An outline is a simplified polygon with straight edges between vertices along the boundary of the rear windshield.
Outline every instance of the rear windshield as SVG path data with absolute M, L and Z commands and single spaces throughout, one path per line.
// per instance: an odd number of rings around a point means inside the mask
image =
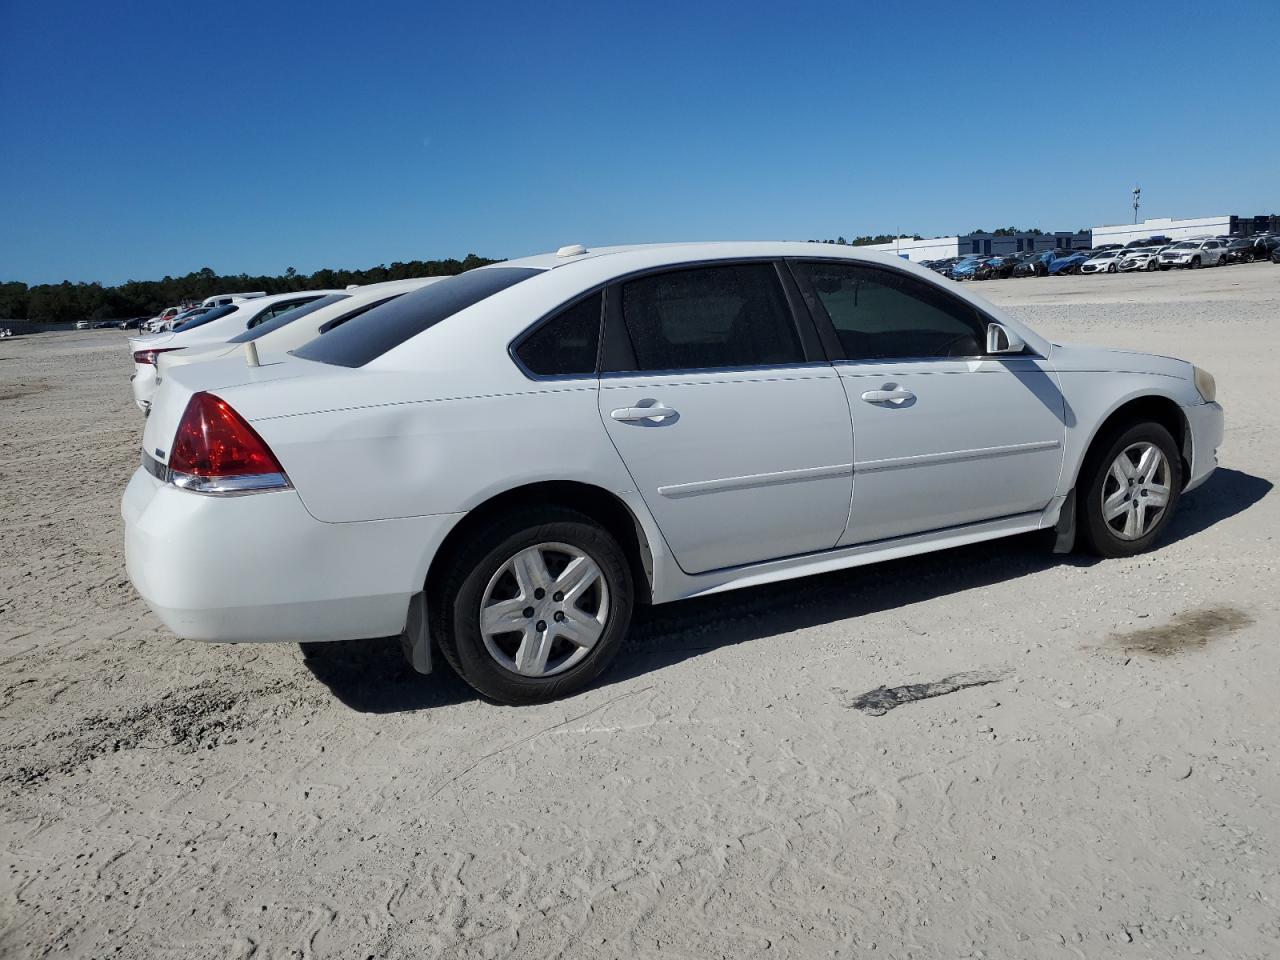
M 239 305 L 229 304 L 214 308 L 175 327 L 173 332 L 183 332 L 198 327 L 236 311 Z
M 334 365 L 360 367 L 460 311 L 542 271 L 534 268 L 494 267 L 473 270 L 426 286 L 352 319 L 326 334 L 296 349 L 293 354 L 301 358 Z
M 241 343 L 257 339 L 302 317 L 319 309 L 348 298 L 350 294 L 340 293 L 322 297 L 275 316 L 261 324 L 246 330 L 229 340 L 230 343 Z

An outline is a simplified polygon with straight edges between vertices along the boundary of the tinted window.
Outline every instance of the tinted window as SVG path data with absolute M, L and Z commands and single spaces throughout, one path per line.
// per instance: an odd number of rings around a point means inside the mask
M 293 351 L 296 356 L 320 362 L 351 367 L 362 366 L 438 323 L 488 297 L 542 271 L 534 268 L 495 267 L 476 269 L 426 286 L 370 311 Z
M 565 376 L 594 374 L 596 367 L 603 297 L 597 293 L 564 310 L 540 326 L 522 340 L 515 352 L 518 358 L 531 373 L 542 376 Z
M 193 329 L 232 313 L 239 309 L 237 304 L 230 304 L 214 308 L 177 326 L 174 332 L 180 332 Z
M 229 342 L 240 343 L 256 339 L 274 330 L 282 327 L 306 315 L 329 305 L 349 298 L 349 294 L 332 294 L 298 306 L 296 302 L 271 316 L 265 319 L 258 319 L 252 327 L 232 338 Z
M 977 356 L 983 354 L 984 325 L 975 308 L 920 279 L 893 271 L 851 264 L 807 263 L 796 265 L 797 272 L 807 279 L 830 318 L 848 359 L 932 358 Z
M 774 267 L 770 262 L 695 268 L 639 278 L 622 284 L 622 307 L 624 320 L 633 345 L 637 370 L 673 370 L 786 364 L 804 362 L 804 353 Z

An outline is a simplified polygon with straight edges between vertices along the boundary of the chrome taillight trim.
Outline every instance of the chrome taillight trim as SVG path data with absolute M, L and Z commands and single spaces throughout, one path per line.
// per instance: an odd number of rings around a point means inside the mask
M 175 471 L 144 452 L 143 466 L 150 474 L 162 482 L 170 484 L 185 491 L 212 496 L 236 496 L 293 489 L 287 475 L 281 472 L 228 477 L 203 477 Z

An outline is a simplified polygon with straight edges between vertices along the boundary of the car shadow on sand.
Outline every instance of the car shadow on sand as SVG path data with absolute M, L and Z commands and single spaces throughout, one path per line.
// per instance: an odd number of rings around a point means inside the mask
M 1088 567 L 1101 561 L 1080 552 L 1058 556 L 1051 552 L 1052 534 L 1041 532 L 660 606 L 638 609 L 625 650 L 597 683 L 599 687 L 633 678 L 722 647 L 879 612 L 1030 575 L 1061 564 Z M 478 698 L 435 652 L 435 671 L 429 678 L 418 675 L 404 661 L 397 638 L 324 644 L 304 663 L 344 705 L 361 712 L 388 713 L 444 706 Z M 1219 469 L 1203 486 L 1185 497 L 1160 546 L 1162 550 L 1246 510 L 1271 492 L 1272 482 L 1235 469 Z

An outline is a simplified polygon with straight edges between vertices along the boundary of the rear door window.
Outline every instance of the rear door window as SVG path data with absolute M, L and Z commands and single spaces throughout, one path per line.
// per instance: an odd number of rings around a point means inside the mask
M 665 371 L 783 365 L 805 362 L 802 344 L 773 263 L 765 262 L 689 268 L 641 277 L 621 284 L 622 316 L 634 350 L 636 371 Z

